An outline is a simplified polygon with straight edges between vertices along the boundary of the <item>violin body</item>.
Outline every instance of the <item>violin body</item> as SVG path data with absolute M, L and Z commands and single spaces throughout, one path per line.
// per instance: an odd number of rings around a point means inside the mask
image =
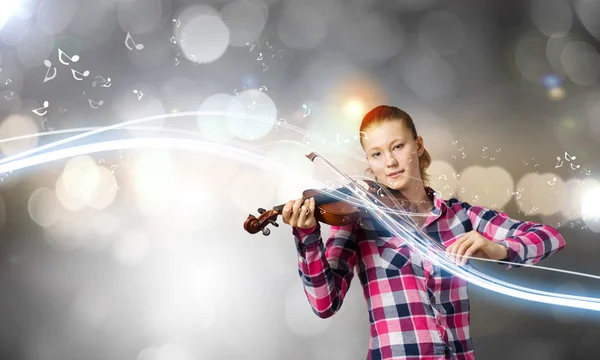
M 310 189 L 303 192 L 303 199 L 308 199 L 315 196 L 315 211 L 314 215 L 316 220 L 323 223 L 336 226 L 342 226 L 357 221 L 361 215 L 366 216 L 368 213 L 363 209 L 342 201 L 326 202 L 323 201 L 319 202 L 319 196 L 323 194 L 321 191 L 314 189 Z

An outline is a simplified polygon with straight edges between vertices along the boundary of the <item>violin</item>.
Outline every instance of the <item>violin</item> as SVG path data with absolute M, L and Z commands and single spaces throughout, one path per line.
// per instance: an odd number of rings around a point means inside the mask
M 315 208 L 314 215 L 316 220 L 329 225 L 340 226 L 348 224 L 356 221 L 360 218 L 370 218 L 371 214 L 364 208 L 349 203 L 329 194 L 331 192 L 337 192 L 348 195 L 346 197 L 352 196 L 351 190 L 346 187 L 342 187 L 332 190 L 307 189 L 303 191 L 302 198 L 307 199 L 314 197 L 315 203 Z M 258 208 L 259 217 L 250 214 L 244 223 L 244 229 L 252 235 L 260 231 L 267 237 L 270 233 L 269 224 L 277 227 L 280 225 L 276 221 L 278 215 L 280 215 L 285 204 L 273 206 L 272 210 L 266 210 L 263 208 Z M 363 180 L 368 186 L 368 193 L 375 195 L 369 198 L 374 198 L 376 203 L 393 209 L 397 209 L 399 204 L 404 210 L 408 210 L 408 201 L 399 191 L 386 187 L 387 191 L 384 192 L 380 184 L 370 180 Z

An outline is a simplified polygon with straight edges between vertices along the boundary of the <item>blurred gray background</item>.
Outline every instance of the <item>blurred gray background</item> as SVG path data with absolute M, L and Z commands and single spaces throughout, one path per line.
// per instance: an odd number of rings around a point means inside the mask
M 303 293 L 290 226 L 271 227 L 271 236 L 250 235 L 241 227 L 248 215 L 301 196 L 302 190 L 336 181 L 336 174 L 319 159 L 312 163 L 303 155 L 317 149 L 346 173 L 361 179 L 367 166 L 358 142 L 358 126 L 363 114 L 377 104 L 396 105 L 410 113 L 434 160 L 429 170 L 433 188 L 450 197 L 507 212 L 513 218 L 547 223 L 559 229 L 567 241 L 566 249 L 539 265 L 598 275 L 600 192 L 598 165 L 600 125 L 600 2 L 592 0 L 485 1 L 415 0 L 237 0 L 233 1 L 121 0 L 1 0 L 0 11 L 0 247 L 0 359 L 99 359 L 174 360 L 202 359 L 303 360 L 365 359 L 368 345 L 368 314 L 358 281 L 354 280 L 341 311 L 329 320 L 314 316 Z M 519 300 L 471 285 L 472 336 L 478 359 L 598 359 L 599 312 Z M 595 297 L 600 296 L 599 280 L 532 268 L 504 271 L 504 266 L 474 261 L 476 268 L 502 279 L 535 289 Z M 68 155 L 28 167 L 9 158 L 47 144 L 46 155 L 61 149 Z M 64 143 L 56 142 L 93 129 L 151 116 L 155 118 Z M 102 152 L 74 154 L 75 146 L 102 145 Z M 107 145 L 113 140 L 137 141 L 133 147 L 121 149 Z M 139 147 L 163 142 L 171 145 L 163 148 Z

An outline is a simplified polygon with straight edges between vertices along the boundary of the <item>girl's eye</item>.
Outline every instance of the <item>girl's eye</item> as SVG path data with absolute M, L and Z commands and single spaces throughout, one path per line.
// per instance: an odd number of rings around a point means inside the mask
M 403 144 L 399 144 L 394 147 L 396 148 L 400 148 L 404 145 Z
M 380 154 L 378 153 L 374 153 L 373 152 L 372 157 L 376 157 Z

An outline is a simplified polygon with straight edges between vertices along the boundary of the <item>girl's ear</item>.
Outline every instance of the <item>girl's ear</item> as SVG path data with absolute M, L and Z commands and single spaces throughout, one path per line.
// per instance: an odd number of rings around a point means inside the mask
M 425 149 L 424 146 L 424 142 L 422 136 L 418 136 L 417 139 L 417 153 L 419 158 L 422 154 L 423 154 Z

